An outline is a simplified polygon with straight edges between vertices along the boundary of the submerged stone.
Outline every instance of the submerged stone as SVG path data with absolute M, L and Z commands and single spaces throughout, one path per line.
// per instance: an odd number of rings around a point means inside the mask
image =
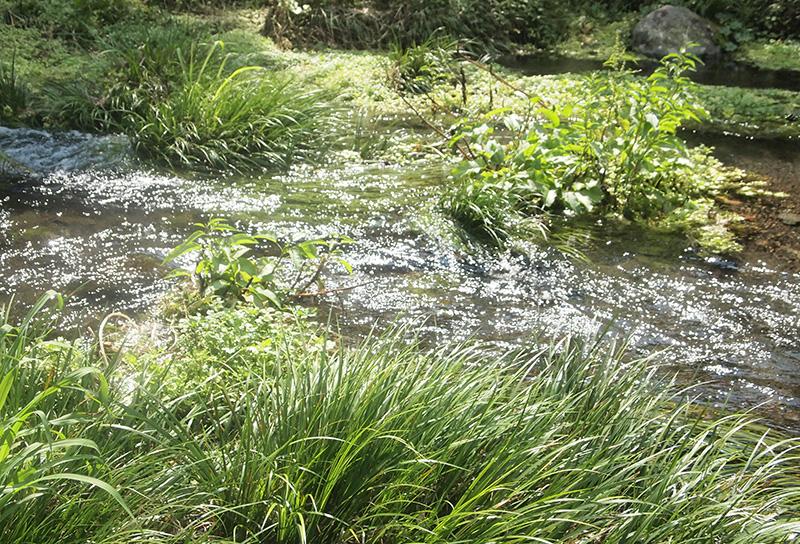
M 680 52 L 681 48 L 691 43 L 694 44 L 689 51 L 707 61 L 713 61 L 720 57 L 721 51 L 715 40 L 715 30 L 710 22 L 687 8 L 683 7 L 667 5 L 653 11 L 640 20 L 633 30 L 632 39 L 633 48 L 640 53 L 650 57 L 659 59 L 668 54 Z

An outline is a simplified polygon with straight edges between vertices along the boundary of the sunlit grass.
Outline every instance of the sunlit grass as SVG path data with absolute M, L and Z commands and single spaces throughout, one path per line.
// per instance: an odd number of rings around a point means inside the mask
M 93 359 L 106 376 L 54 392 L 44 414 L 72 413 L 71 424 L 59 424 L 64 440 L 80 439 L 98 449 L 95 457 L 74 448 L 64 460 L 86 459 L 81 470 L 113 485 L 134 517 L 101 490 L 56 480 L 35 495 L 5 497 L 0 529 L 4 543 L 81 541 L 104 542 L 390 543 L 411 542 L 783 542 L 798 530 L 796 440 L 787 440 L 741 416 L 706 413 L 686 400 L 688 395 L 664 380 L 653 361 L 627 359 L 623 349 L 568 340 L 512 353 L 489 355 L 477 346 L 441 346 L 430 351 L 406 340 L 404 329 L 353 347 L 335 346 L 306 326 L 301 315 L 220 306 L 192 318 L 192 326 L 179 326 L 175 346 L 124 356 L 125 366 L 71 347 L 47 344 L 33 336 L 23 353 L 3 351 L 3 365 L 19 373 L 47 367 L 50 355 L 80 365 Z M 26 420 L 26 436 L 47 429 L 41 417 Z M 178 368 L 189 378 L 162 384 Z M 47 471 L 51 465 L 30 459 L 31 470 Z

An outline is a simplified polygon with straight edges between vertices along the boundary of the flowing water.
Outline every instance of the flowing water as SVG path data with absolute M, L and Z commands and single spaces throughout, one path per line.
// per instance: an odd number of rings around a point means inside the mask
M 519 344 L 538 331 L 590 336 L 607 327 L 614 334 L 629 336 L 635 351 L 646 354 L 668 349 L 667 358 L 687 383 L 708 382 L 699 389 L 706 400 L 746 407 L 766 402 L 765 412 L 778 424 L 800 427 L 800 276 L 778 271 L 764 263 L 700 258 L 679 238 L 595 224 L 585 230 L 594 237 L 584 248 L 590 262 L 571 260 L 551 248 L 532 248 L 530 255 L 475 256 L 453 240 L 434 206 L 444 175 L 442 169 L 424 165 L 390 166 L 344 157 L 333 165 L 298 168 L 286 175 L 253 179 L 180 176 L 144 169 L 130 158 L 125 139 L 71 133 L 56 135 L 30 130 L 0 129 L 0 150 L 40 174 L 12 182 L 0 182 L 0 300 L 14 294 L 26 303 L 50 287 L 70 295 L 66 326 L 81 328 L 109 311 L 141 312 L 169 288 L 160 259 L 192 230 L 191 223 L 222 215 L 250 228 L 273 230 L 283 237 L 341 233 L 358 240 L 346 253 L 355 270 L 353 276 L 331 273 L 329 288 L 360 287 L 339 291 L 321 301 L 322 314 L 330 310 L 344 332 L 357 337 L 397 319 L 417 321 L 424 336 L 432 340 L 455 340 L 476 337 L 500 346 Z M 737 152 L 724 151 L 730 160 L 760 157 L 769 150 L 757 142 L 741 142 Z M 786 172 L 800 172 L 797 153 L 774 157 Z

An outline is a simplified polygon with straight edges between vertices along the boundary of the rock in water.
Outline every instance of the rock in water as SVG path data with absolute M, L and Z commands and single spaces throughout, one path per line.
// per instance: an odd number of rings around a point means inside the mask
M 697 44 L 688 50 L 706 61 L 713 61 L 719 58 L 721 51 L 715 40 L 715 31 L 710 22 L 687 8 L 668 5 L 651 12 L 638 22 L 633 31 L 632 38 L 633 49 L 647 56 L 659 59 L 668 54 L 680 52 L 681 48 L 690 43 Z

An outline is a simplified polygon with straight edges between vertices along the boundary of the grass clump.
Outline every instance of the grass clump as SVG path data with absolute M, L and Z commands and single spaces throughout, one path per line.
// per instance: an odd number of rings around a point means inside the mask
M 112 485 L 131 513 L 81 486 L 64 485 L 54 494 L 11 495 L 0 521 L 4 543 L 82 541 L 111 543 L 138 542 L 340 543 L 345 542 L 607 542 L 784 542 L 798 531 L 796 440 L 786 440 L 738 415 L 712 418 L 684 399 L 686 394 L 658 377 L 658 366 L 648 360 L 629 361 L 620 350 L 568 340 L 545 347 L 491 355 L 472 345 L 425 349 L 403 330 L 350 347 L 328 341 L 319 327 L 306 327 L 302 313 L 286 314 L 270 308 L 216 305 L 178 322 L 174 346 L 123 355 L 128 365 L 98 363 L 96 398 L 104 401 L 90 420 L 64 422 L 65 434 L 94 442 L 100 462 L 92 470 Z M 2 353 L 4 364 L 20 368 L 46 368 L 46 338 L 33 336 L 27 358 Z M 53 406 L 97 406 L 80 390 L 63 388 L 48 397 Z M 92 361 L 92 354 L 74 348 L 79 361 Z M 32 459 L 32 466 L 46 470 L 48 466 Z
M 80 529 L 86 518 L 77 514 L 82 502 L 95 495 L 123 517 L 132 515 L 119 492 L 100 478 L 104 464 L 99 445 L 93 438 L 97 415 L 103 413 L 108 399 L 108 385 L 102 372 L 77 344 L 48 338 L 42 312 L 47 305 L 61 306 L 64 300 L 54 293 L 49 293 L 37 302 L 28 315 L 17 325 L 11 320 L 9 308 L 4 308 L 0 320 L 0 536 L 4 542 L 58 542 L 60 534 L 72 530 L 88 539 Z
M 16 55 L 12 55 L 11 61 L 8 66 L 0 62 L 0 122 L 7 123 L 14 123 L 24 116 L 30 102 L 30 92 L 25 82 L 21 79 L 17 69 L 16 60 Z
M 309 157 L 322 142 L 332 114 L 331 105 L 322 91 L 304 88 L 294 82 L 289 75 L 257 66 L 238 66 L 234 56 L 224 54 L 224 43 L 198 44 L 189 29 L 179 25 L 169 25 L 145 33 L 139 46 L 134 45 L 130 37 L 108 42 L 107 61 L 113 77 L 99 84 L 71 81 L 51 83 L 48 87 L 50 110 L 47 117 L 87 130 L 124 133 L 129 136 L 138 154 L 173 167 L 219 171 L 255 171 L 267 168 L 284 168 L 296 160 Z
M 180 58 L 182 69 L 180 82 L 165 100 L 151 104 L 131 132 L 135 148 L 142 155 L 156 158 L 170 165 L 225 170 L 250 170 L 273 167 L 285 167 L 298 158 L 308 154 L 317 138 L 323 120 L 329 112 L 329 106 L 319 91 L 301 89 L 285 76 L 274 75 L 262 68 L 253 66 L 239 68 L 230 73 L 226 72 L 224 59 L 216 65 L 211 63 L 216 45 L 211 45 L 204 56 L 194 49 Z
M 696 59 L 683 55 L 666 56 L 660 69 L 647 79 L 635 78 L 622 69 L 605 75 L 587 78 L 585 99 L 555 106 L 534 98 L 529 102 L 534 105 L 519 113 L 505 109 L 493 112 L 479 122 L 460 132 L 451 143 L 465 156 L 454 172 L 455 186 L 443 201 L 444 207 L 466 230 L 499 246 L 525 232 L 532 222 L 541 230 L 552 213 L 569 217 L 600 213 L 628 220 L 675 228 L 679 225 L 707 249 L 727 251 L 736 247 L 731 234 L 707 236 L 698 226 L 717 222 L 712 197 L 733 184 L 741 174 L 721 167 L 706 149 L 690 149 L 676 132 L 687 121 L 699 122 L 705 112 L 690 92 L 692 87 L 684 73 L 695 66 Z

